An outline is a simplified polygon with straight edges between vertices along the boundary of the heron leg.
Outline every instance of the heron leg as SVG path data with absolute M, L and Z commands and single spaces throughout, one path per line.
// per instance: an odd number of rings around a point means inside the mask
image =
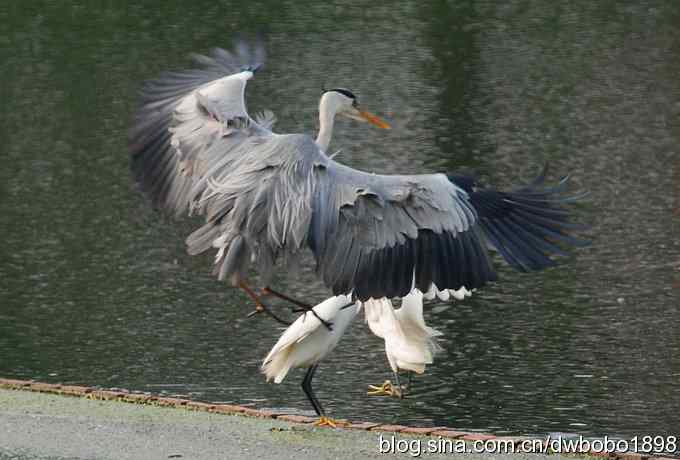
M 281 299 L 289 302 L 299 307 L 305 311 L 312 310 L 312 306 L 308 304 L 288 296 L 273 289 L 267 286 L 262 289 L 262 294 L 266 296 L 267 295 L 273 295 Z
M 299 301 L 277 291 L 276 291 L 269 287 L 262 288 L 263 295 L 273 295 L 291 303 L 299 307 L 299 310 L 294 310 L 294 312 L 310 312 L 330 331 L 332 331 L 332 323 L 321 318 L 313 308 L 312 306 L 306 303 Z
M 272 312 L 270 308 L 265 305 L 257 294 L 243 281 L 239 281 L 239 287 L 254 301 L 256 306 L 254 311 L 247 315 L 249 317 L 259 313 L 264 313 L 271 317 L 278 322 L 285 325 L 290 325 L 291 323 L 282 319 Z

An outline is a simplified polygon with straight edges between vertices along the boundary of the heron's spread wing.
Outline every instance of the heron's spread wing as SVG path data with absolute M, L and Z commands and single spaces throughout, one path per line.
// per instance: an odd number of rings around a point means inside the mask
M 316 169 L 317 184 L 312 205 L 312 219 L 308 241 L 316 256 L 319 270 L 326 284 L 332 288 L 334 293 L 354 292 L 360 299 L 405 296 L 415 287 L 426 293 L 434 283 L 440 289 L 477 288 L 496 278 L 485 248 L 485 242 L 478 227 L 476 212 L 470 203 L 466 192 L 451 182 L 442 174 L 403 176 L 389 176 L 364 173 L 326 159 L 323 166 Z
M 258 138 L 271 136 L 272 115 L 261 118 L 262 125 L 253 120 L 246 111 L 244 96 L 246 84 L 265 57 L 262 45 L 251 48 L 241 43 L 233 53 L 217 48 L 208 56 L 194 55 L 194 59 L 202 68 L 165 73 L 160 78 L 146 82 L 141 91 L 142 102 L 130 134 L 131 164 L 136 180 L 151 197 L 155 205 L 179 214 L 186 211 L 194 198 L 204 190 L 208 176 L 219 167 L 224 158 L 234 154 L 245 143 L 253 142 Z

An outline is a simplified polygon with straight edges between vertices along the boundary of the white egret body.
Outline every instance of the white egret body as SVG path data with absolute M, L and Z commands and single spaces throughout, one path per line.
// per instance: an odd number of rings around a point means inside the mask
M 286 329 L 262 363 L 262 370 L 268 381 L 272 380 L 276 383 L 281 383 L 288 373 L 290 369 L 298 367 L 309 367 L 302 384 L 302 388 L 320 419 L 321 424 L 334 424 L 334 422 L 326 417 L 324 409 L 314 394 L 311 385 L 312 378 L 319 362 L 335 348 L 359 310 L 360 306 L 352 300 L 350 296 L 341 295 L 332 297 L 313 307 L 315 315 L 310 311 L 304 313 Z M 325 326 L 318 317 L 333 324 L 331 328 Z

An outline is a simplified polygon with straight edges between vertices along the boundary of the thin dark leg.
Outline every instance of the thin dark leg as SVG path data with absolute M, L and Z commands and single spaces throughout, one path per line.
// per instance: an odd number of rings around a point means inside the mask
M 256 303 L 256 310 L 246 316 L 250 317 L 256 314 L 263 312 L 271 317 L 278 322 L 285 325 L 290 325 L 291 323 L 282 319 L 273 313 L 261 300 L 255 293 L 244 281 L 239 281 L 239 287 Z
M 311 384 L 314 374 L 318 366 L 315 364 L 310 367 L 305 375 L 301 385 L 304 392 L 319 417 L 325 416 L 325 411 L 316 397 L 313 391 Z
M 396 372 L 394 372 L 395 382 L 396 380 L 396 388 L 398 389 L 399 393 L 399 398 L 402 399 L 403 399 L 404 395 L 403 390 L 400 383 L 399 375 L 398 371 Z
M 262 291 L 264 295 L 273 295 L 289 302 L 301 308 L 298 310 L 292 310 L 295 312 L 310 312 L 330 331 L 332 331 L 332 323 L 321 318 L 313 308 L 312 306 L 303 302 L 299 301 L 279 292 L 274 290 L 269 287 L 265 287 Z
M 269 287 L 262 288 L 263 295 L 273 295 L 291 303 L 298 306 L 304 310 L 308 311 L 312 309 L 312 306 L 296 299 L 292 298 Z

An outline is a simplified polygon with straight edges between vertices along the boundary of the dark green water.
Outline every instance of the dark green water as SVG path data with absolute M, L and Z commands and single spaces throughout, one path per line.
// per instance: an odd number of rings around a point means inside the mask
M 502 281 L 460 304 L 433 304 L 426 319 L 445 333 L 444 350 L 425 376 L 415 379 L 415 395 L 403 401 L 366 397 L 366 385 L 389 377 L 382 344 L 358 319 L 334 355 L 324 362 L 315 380 L 320 396 L 333 416 L 450 426 L 504 433 L 576 432 L 597 435 L 676 434 L 680 421 L 680 161 L 680 5 L 676 2 L 573 1 L 559 7 L 550 2 L 512 0 L 507 2 L 400 2 L 390 6 L 300 1 L 238 2 L 138 2 L 1 2 L 0 15 L 0 375 L 187 395 L 199 399 L 309 410 L 298 384 L 303 372 L 293 373 L 283 385 L 267 385 L 257 369 L 280 329 L 266 318 L 245 319 L 251 308 L 245 296 L 210 277 L 210 257 L 187 257 L 182 241 L 196 222 L 173 222 L 151 210 L 132 184 L 127 168 L 126 135 L 138 83 L 164 69 L 183 67 L 189 52 L 230 45 L 234 32 L 267 32 L 268 64 L 248 89 L 251 110 L 269 108 L 279 116 L 278 132 L 315 131 L 317 102 L 322 87 L 347 86 L 359 95 L 364 105 L 389 119 L 395 128 L 388 132 L 342 122 L 331 145 L 349 165 L 382 172 L 475 171 L 503 188 L 530 177 L 549 159 L 554 177 L 571 172 L 575 189 L 590 189 L 593 195 L 576 210 L 580 221 L 592 223 L 592 244 L 558 267 L 535 276 L 501 270 Z M 296 296 L 319 302 L 329 294 L 309 271 L 298 279 L 280 278 L 278 285 Z

